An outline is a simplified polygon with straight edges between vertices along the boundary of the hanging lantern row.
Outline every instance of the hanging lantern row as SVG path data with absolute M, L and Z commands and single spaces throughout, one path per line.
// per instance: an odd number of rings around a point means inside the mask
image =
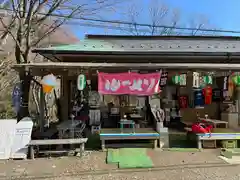
M 176 75 L 172 77 L 172 80 L 174 84 L 182 85 L 186 85 L 186 74 L 182 74 L 180 75 Z
M 200 77 L 198 72 L 196 76 L 196 73 L 192 75 L 194 75 L 194 78 L 198 78 L 195 80 L 199 81 L 199 85 L 202 87 L 204 87 L 204 86 L 213 84 L 212 76 L 209 75 L 201 77 Z M 181 85 L 186 85 L 186 81 L 187 83 L 186 78 L 187 80 L 186 74 L 182 74 L 180 75 L 176 75 L 172 77 L 172 80 L 174 84 Z

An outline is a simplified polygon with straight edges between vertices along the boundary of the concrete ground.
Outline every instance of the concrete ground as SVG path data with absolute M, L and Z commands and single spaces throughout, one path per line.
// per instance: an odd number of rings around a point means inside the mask
M 173 180 L 204 180 L 208 179 L 217 180 L 240 180 L 240 166 L 236 165 L 230 165 L 218 158 L 219 152 L 218 150 L 205 150 L 202 152 L 174 152 L 149 150 L 149 154 L 152 158 L 155 166 L 153 169 L 118 169 L 116 165 L 110 165 L 105 163 L 106 153 L 102 152 L 86 152 L 83 158 L 73 157 L 51 158 L 39 158 L 35 160 L 18 160 L 0 161 L 0 179 L 17 179 L 22 180 L 26 179 L 69 180 L 92 180 L 129 180 L 133 179 L 144 180 L 164 180 L 168 179 Z

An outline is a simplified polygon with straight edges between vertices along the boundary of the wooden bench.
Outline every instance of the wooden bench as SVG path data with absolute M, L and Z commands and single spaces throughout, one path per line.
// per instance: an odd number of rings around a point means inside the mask
M 85 144 L 86 143 L 88 139 L 86 138 L 79 138 L 77 139 L 54 139 L 36 140 L 31 140 L 29 144 L 28 145 L 29 149 L 30 159 L 34 159 L 34 147 L 36 146 L 53 145 L 57 145 L 74 144 L 80 144 L 80 148 L 75 150 L 75 152 L 80 152 L 80 156 L 82 156 L 83 152 L 84 152 Z M 70 152 L 65 150 L 63 150 L 61 151 L 47 151 L 50 153 L 57 153 Z

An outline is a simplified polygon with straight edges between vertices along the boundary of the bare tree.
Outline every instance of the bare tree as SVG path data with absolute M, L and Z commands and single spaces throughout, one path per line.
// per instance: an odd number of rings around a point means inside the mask
M 198 17 L 194 17 L 190 19 L 190 24 L 188 21 L 187 23 L 182 20 L 180 12 L 178 9 L 170 9 L 167 5 L 163 3 L 158 0 L 150 0 L 148 9 L 140 7 L 136 4 L 132 4 L 128 10 L 128 12 L 124 14 L 126 19 L 132 24 L 125 25 L 119 24 L 119 27 L 124 31 L 133 35 L 178 35 L 182 34 L 189 35 L 201 35 L 208 34 L 200 29 L 202 29 L 210 27 L 209 23 L 206 18 L 202 16 Z M 175 27 L 190 28 L 189 30 L 179 29 Z
M 101 10 L 105 8 L 112 7 L 117 0 L 97 0 L 93 1 L 85 0 L 78 1 L 68 0 L 4 0 L 5 3 L 1 5 L 1 10 L 5 9 L 5 11 L 1 11 L 0 22 L 0 27 L 1 25 L 3 30 L 0 34 L 0 45 L 4 45 L 6 38 L 10 36 L 14 43 L 13 52 L 9 52 L 15 55 L 15 62 L 19 64 L 31 62 L 34 58 L 32 58 L 31 53 L 31 48 L 36 47 L 46 44 L 46 39 L 60 27 L 70 20 L 74 17 L 82 18 L 92 16 L 97 14 Z M 22 72 L 18 74 L 21 83 L 22 91 L 22 103 L 18 117 L 19 119 L 29 115 L 28 104 L 29 100 L 29 96 L 30 84 L 33 77 L 27 72 Z M 41 31 L 37 30 L 41 28 Z

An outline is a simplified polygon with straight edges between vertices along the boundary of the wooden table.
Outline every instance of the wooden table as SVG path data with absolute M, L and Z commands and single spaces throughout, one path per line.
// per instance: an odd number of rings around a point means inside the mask
M 135 127 L 140 127 L 140 125 L 142 122 L 143 120 L 144 122 L 144 117 L 142 115 L 138 114 L 130 114 L 131 119 L 135 122 L 135 124 L 139 125 Z
M 71 135 L 72 137 L 70 138 L 75 138 L 73 137 L 74 135 L 74 130 L 76 127 L 77 126 L 82 122 L 78 120 L 66 120 L 68 121 L 64 121 L 58 125 L 57 124 L 57 129 L 59 133 L 59 138 L 62 139 L 64 134 L 67 130 L 71 130 Z
M 85 144 L 86 143 L 88 139 L 86 138 L 78 138 L 76 139 L 54 139 L 36 140 L 31 140 L 29 144 L 28 143 L 30 154 L 30 158 L 33 159 L 34 159 L 34 146 L 49 145 L 60 145 L 69 144 L 71 145 L 76 144 L 80 144 L 80 148 L 79 149 L 75 149 L 75 152 L 80 152 L 80 156 L 82 156 L 84 150 Z M 41 151 L 37 153 L 56 153 L 69 152 L 69 150 L 49 150 L 47 151 Z
M 224 124 L 226 129 L 227 127 L 228 129 L 228 122 L 214 119 L 202 118 L 198 118 L 199 120 L 205 122 L 213 124 L 213 127 L 216 128 L 218 124 Z
M 126 140 L 138 140 L 142 139 L 143 140 L 147 140 L 154 141 L 153 146 L 154 144 L 154 148 L 157 148 L 157 145 L 160 140 L 160 134 L 156 132 L 153 128 L 139 128 L 135 129 L 135 133 L 132 133 L 131 129 L 130 128 L 126 128 L 124 132 L 122 133 L 120 129 L 121 128 L 117 128 L 111 129 L 112 128 L 108 128 L 106 129 L 101 129 L 100 133 L 100 137 L 102 150 L 105 150 L 105 142 L 107 141 Z M 129 144 L 124 144 L 123 142 L 119 143 L 119 141 L 117 144 L 113 143 L 109 144 L 109 146 L 117 148 L 122 147 L 129 147 Z M 130 145 L 132 146 L 136 145 L 137 148 L 138 143 L 144 143 L 141 141 L 136 144 L 136 142 L 134 142 Z

